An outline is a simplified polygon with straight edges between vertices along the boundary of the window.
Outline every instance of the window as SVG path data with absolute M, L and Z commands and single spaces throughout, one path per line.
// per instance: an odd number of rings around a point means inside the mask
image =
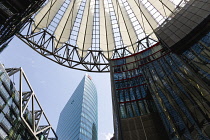
M 6 132 L 0 127 L 0 139 L 5 139 L 7 136 Z

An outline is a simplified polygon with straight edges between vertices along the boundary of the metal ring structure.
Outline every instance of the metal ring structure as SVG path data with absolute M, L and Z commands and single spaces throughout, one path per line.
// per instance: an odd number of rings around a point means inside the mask
M 33 49 L 47 58 L 59 64 L 70 68 L 92 72 L 109 72 L 109 60 L 123 57 L 137 53 L 155 44 L 158 40 L 154 31 L 159 28 L 171 19 L 189 0 L 113 0 L 54 0 L 48 0 L 38 12 L 30 19 L 21 32 L 16 35 Z

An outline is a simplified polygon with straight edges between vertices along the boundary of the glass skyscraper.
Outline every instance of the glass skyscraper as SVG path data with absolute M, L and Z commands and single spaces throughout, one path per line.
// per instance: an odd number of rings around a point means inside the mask
M 57 131 L 58 139 L 61 140 L 97 140 L 98 121 L 97 102 L 97 93 L 96 88 L 90 76 L 86 74 L 70 98 L 60 114 L 60 115 L 57 127 Z

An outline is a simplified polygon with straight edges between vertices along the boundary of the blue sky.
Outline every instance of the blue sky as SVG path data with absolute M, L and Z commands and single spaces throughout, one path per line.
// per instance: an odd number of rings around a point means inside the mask
M 14 38 L 10 43 L 8 47 L 0 54 L 0 61 L 4 64 L 6 68 L 13 67 L 22 67 L 35 92 L 36 95 L 50 122 L 53 126 L 56 131 L 57 121 L 58 123 L 59 114 L 79 83 L 85 74 L 87 72 L 72 69 L 64 67 L 56 63 L 51 61 L 37 53 L 21 41 L 20 39 Z M 111 100 L 111 96 L 110 77 L 109 73 L 88 73 L 92 78 L 96 86 L 98 93 L 98 140 L 103 140 L 110 139 L 113 133 L 112 105 Z

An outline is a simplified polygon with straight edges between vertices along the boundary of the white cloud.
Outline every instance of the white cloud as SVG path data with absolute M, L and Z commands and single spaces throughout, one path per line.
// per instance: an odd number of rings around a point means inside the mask
M 105 140 L 110 140 L 113 136 L 113 134 L 111 133 L 101 133 L 105 136 Z

